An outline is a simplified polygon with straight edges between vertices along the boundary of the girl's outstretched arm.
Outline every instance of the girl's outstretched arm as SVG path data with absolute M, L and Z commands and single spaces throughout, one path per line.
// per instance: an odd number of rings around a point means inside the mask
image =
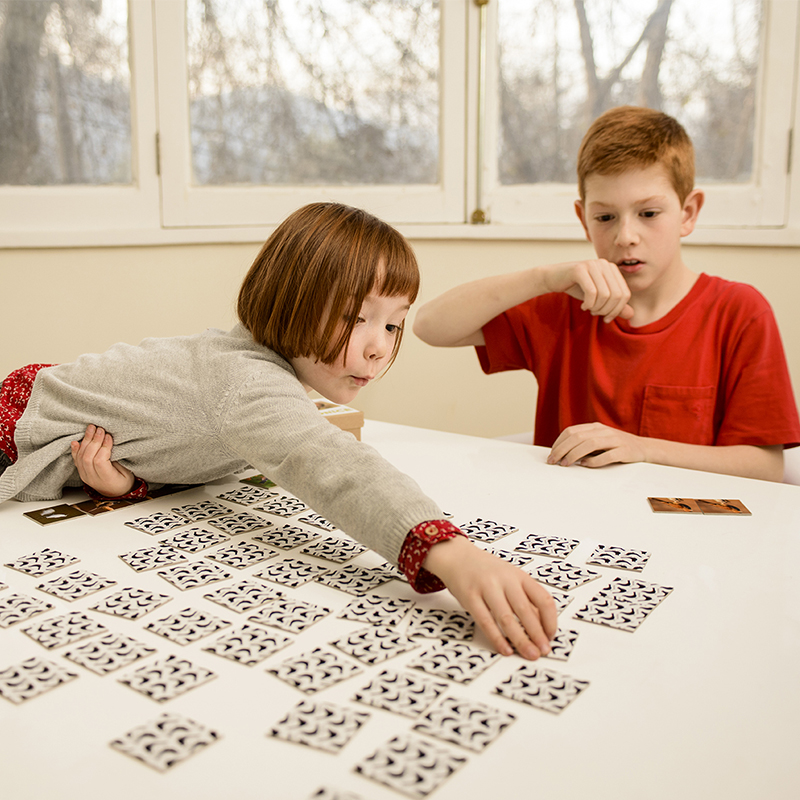
M 423 564 L 424 568 L 439 577 L 465 609 L 470 612 L 491 643 L 501 654 L 510 655 L 516 650 L 522 657 L 533 660 L 550 652 L 550 640 L 555 634 L 557 626 L 557 614 L 555 604 L 549 593 L 527 573 L 474 545 L 465 536 L 455 536 L 432 546 Z

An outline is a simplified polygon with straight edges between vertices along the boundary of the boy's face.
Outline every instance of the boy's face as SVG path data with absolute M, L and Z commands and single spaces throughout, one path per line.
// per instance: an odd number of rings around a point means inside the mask
M 589 175 L 585 182 L 585 199 L 574 204 L 589 241 L 593 244 L 597 256 L 617 264 L 632 293 L 656 293 L 660 290 L 670 291 L 670 287 L 681 280 L 688 271 L 683 263 L 680 250 L 680 239 L 693 231 L 703 200 L 702 192 L 694 190 L 682 205 L 662 165 L 657 164 L 644 168 L 635 168 L 618 175 Z
M 314 390 L 333 403 L 345 404 L 353 400 L 361 389 L 377 376 L 389 362 L 410 305 L 409 297 L 387 296 L 370 293 L 364 301 L 347 347 L 333 364 L 326 364 L 311 357 L 297 357 L 290 360 L 298 378 L 307 391 Z

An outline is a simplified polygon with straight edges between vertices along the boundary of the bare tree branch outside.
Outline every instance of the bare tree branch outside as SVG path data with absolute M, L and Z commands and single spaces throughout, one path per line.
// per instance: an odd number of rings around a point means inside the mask
M 609 107 L 624 104 L 643 105 L 663 110 L 681 120 L 696 144 L 698 180 L 705 182 L 744 182 L 750 179 L 753 167 L 756 96 L 758 86 L 762 0 L 563 0 L 499 0 L 500 116 L 499 176 L 502 184 L 571 183 L 575 180 L 575 158 L 582 135 L 592 120 Z

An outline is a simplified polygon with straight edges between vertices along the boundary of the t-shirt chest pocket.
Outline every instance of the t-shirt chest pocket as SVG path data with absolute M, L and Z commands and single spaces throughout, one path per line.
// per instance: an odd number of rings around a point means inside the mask
M 639 435 L 647 437 L 671 440 L 690 444 L 713 445 L 715 439 L 713 426 L 715 386 L 695 387 L 647 385 L 644 390 L 643 401 L 639 429 Z

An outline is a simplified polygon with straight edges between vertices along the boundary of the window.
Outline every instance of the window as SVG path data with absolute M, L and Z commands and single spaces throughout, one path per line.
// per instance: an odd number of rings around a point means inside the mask
M 572 207 L 576 194 L 573 163 L 586 125 L 605 108 L 624 102 L 660 107 L 682 120 L 697 145 L 699 182 L 708 195 L 697 236 L 702 240 L 800 243 L 800 178 L 791 176 L 791 133 L 796 116 L 798 3 L 765 0 L 273 0 L 0 0 L 0 246 L 146 243 L 260 239 L 271 226 L 305 201 L 331 199 L 363 206 L 416 236 L 580 238 Z
M 707 201 L 701 218 L 703 226 L 782 226 L 787 220 L 789 133 L 792 126 L 794 86 L 784 77 L 792 72 L 791 56 L 797 31 L 797 3 L 763 3 L 759 0 L 592 0 L 550 0 L 534 3 L 523 0 L 502 0 L 493 4 L 488 24 L 493 51 L 488 61 L 491 135 L 486 156 L 488 189 L 484 197 L 491 221 L 510 223 L 542 222 L 559 225 L 568 217 L 575 195 L 575 160 L 582 133 L 593 119 L 609 107 L 625 104 L 645 105 L 663 110 L 681 120 L 696 145 L 698 182 L 706 191 Z

